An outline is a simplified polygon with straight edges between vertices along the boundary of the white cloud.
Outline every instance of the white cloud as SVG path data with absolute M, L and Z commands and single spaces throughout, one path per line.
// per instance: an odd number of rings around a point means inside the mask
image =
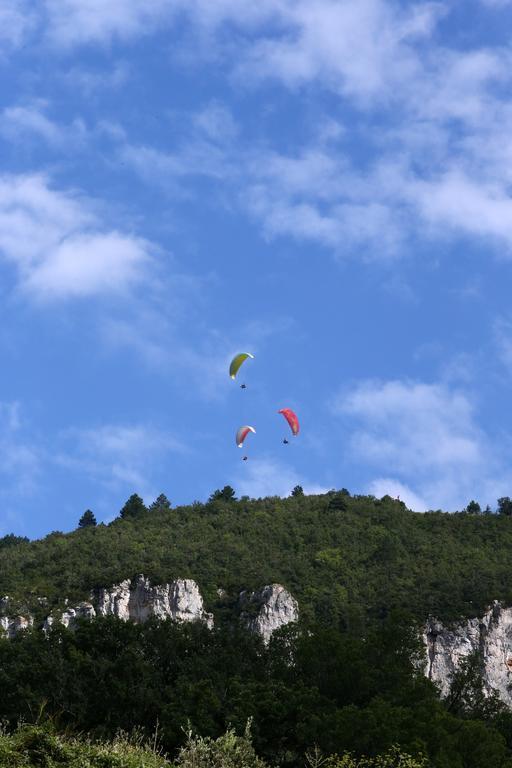
M 186 18 L 201 35 L 201 45 L 223 45 L 223 30 L 237 28 L 223 50 L 245 84 L 247 79 L 272 78 L 293 89 L 309 83 L 354 105 L 360 117 L 350 135 L 366 149 L 366 159 L 349 162 L 343 150 L 321 137 L 294 153 L 244 147 L 232 115 L 220 104 L 212 103 L 194 117 L 193 134 L 173 149 L 120 141 L 119 157 L 150 184 L 159 184 L 178 195 L 191 194 L 183 179 L 207 178 L 229 190 L 261 225 L 268 237 L 285 236 L 319 244 L 338 253 L 353 253 L 372 260 L 410 252 L 416 240 L 478 236 L 495 247 L 512 250 L 510 183 L 512 176 L 512 112 L 506 94 L 510 86 L 512 55 L 506 47 L 478 47 L 457 51 L 437 42 L 438 19 L 449 10 L 446 3 L 430 2 L 402 4 L 378 0 L 269 0 L 255 4 L 244 0 L 149 0 L 144 4 L 131 0 L 46 0 L 48 35 L 63 46 L 132 38 L 173 23 L 177 15 Z M 39 111 L 18 107 L 3 116 L 9 122 L 56 142 L 63 129 L 54 125 Z
M 512 201 L 505 186 L 499 183 L 486 182 L 481 179 L 475 180 L 456 170 L 448 173 L 437 179 L 429 181 L 414 180 L 410 182 L 409 189 L 411 197 L 417 204 L 421 218 L 438 230 L 447 229 L 452 232 L 460 232 L 481 237 L 492 237 L 512 250 Z
M 263 39 L 254 46 L 248 63 L 242 66 L 244 71 L 280 79 L 291 86 L 314 80 L 321 82 L 323 86 L 360 100 L 393 95 L 392 89 L 399 88 L 418 74 L 419 65 L 418 56 L 411 44 L 420 37 L 430 35 L 442 6 L 437 3 L 425 3 L 398 10 L 394 4 L 380 0 L 362 0 L 358 2 L 326 0 L 303 0 L 287 4 L 281 18 L 287 27 L 286 34 Z
M 235 24 L 245 29 L 253 28 L 265 21 L 276 18 L 291 4 L 289 0 L 260 0 L 259 4 L 247 0 L 153 0 L 108 0 L 44 0 L 47 17 L 47 32 L 51 41 L 63 47 L 93 43 L 108 44 L 114 39 L 127 41 L 171 25 L 179 13 L 183 14 L 200 30 L 212 31 L 225 23 Z
M 369 470 L 373 467 L 379 472 L 379 478 L 372 487 L 384 488 L 382 478 L 393 478 L 385 483 L 401 483 L 414 497 L 410 499 L 415 508 L 461 508 L 479 492 L 484 493 L 501 484 L 503 473 L 488 437 L 477 425 L 471 401 L 463 391 L 452 389 L 447 385 L 405 381 L 369 382 L 362 383 L 339 396 L 334 407 L 336 412 L 351 420 L 350 450 L 354 458 L 365 463 Z
M 429 508 L 427 503 L 410 488 L 398 480 L 389 478 L 377 478 L 369 484 L 368 492 L 378 498 L 388 495 L 394 498 L 398 498 L 405 503 L 408 508 L 419 513 L 425 511 Z
M 91 201 L 81 198 L 74 194 L 53 189 L 43 176 L 0 176 L 0 255 L 16 267 L 20 288 L 35 298 L 42 300 L 125 292 L 137 282 L 145 280 L 151 262 L 150 245 L 145 241 L 132 235 L 106 230 Z
M 363 420 L 365 426 L 353 439 L 354 450 L 368 460 L 378 462 L 387 461 L 391 467 L 400 470 L 425 472 L 433 468 L 473 466 L 482 460 L 481 435 L 474 422 L 472 406 L 467 396 L 461 392 L 449 390 L 446 386 L 413 382 L 391 381 L 387 382 L 365 382 L 337 401 L 337 410 Z
M 306 494 L 321 494 L 326 493 L 328 489 L 301 478 L 294 469 L 270 458 L 250 459 L 243 464 L 243 476 L 240 472 L 233 481 L 239 495 L 245 495 L 255 498 L 270 496 L 274 495 L 284 497 L 289 496 L 293 488 L 297 485 L 301 485 Z
M 140 280 L 143 265 L 148 261 L 148 244 L 142 240 L 115 232 L 102 234 L 75 234 L 64 240 L 38 264 L 32 268 L 25 279 L 24 286 L 31 294 L 48 299 L 66 297 L 92 296 L 96 294 L 120 292 Z

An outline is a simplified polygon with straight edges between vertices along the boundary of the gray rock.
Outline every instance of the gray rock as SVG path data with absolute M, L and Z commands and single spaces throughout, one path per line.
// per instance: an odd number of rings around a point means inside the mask
M 10 639 L 14 637 L 19 631 L 29 628 L 33 626 L 33 620 L 32 616 L 26 616 L 16 615 L 18 616 L 8 617 L 6 616 L 0 617 L 0 627 L 3 632 L 4 636 L 6 636 Z
M 427 623 L 423 636 L 427 654 L 426 675 L 438 685 L 443 696 L 448 694 L 453 673 L 459 669 L 462 661 L 477 650 L 482 661 L 482 672 L 484 691 L 487 695 L 496 690 L 500 697 L 507 705 L 512 706 L 512 695 L 508 688 L 512 683 L 512 608 L 505 608 L 496 600 L 481 619 L 474 618 L 466 620 L 452 628 L 445 627 L 438 620 L 430 619 Z
M 61 623 L 63 626 L 71 628 L 75 625 L 77 617 L 89 620 L 96 616 L 96 612 L 93 605 L 89 602 L 83 602 L 74 608 L 70 607 L 60 614 L 54 615 L 49 615 L 45 620 L 43 624 L 43 631 L 47 632 L 54 624 L 56 622 Z
M 54 611 L 44 621 L 43 630 L 47 631 L 57 622 L 71 628 L 75 625 L 77 618 L 91 619 L 97 616 L 115 616 L 121 620 L 142 623 L 153 617 L 181 622 L 200 621 L 205 623 L 209 628 L 213 627 L 213 615 L 205 611 L 203 600 L 196 582 L 190 579 L 178 579 L 162 585 L 153 585 L 142 573 L 133 580 L 127 579 L 109 588 L 101 588 L 91 595 L 91 600 L 72 607 L 67 599 L 63 601 L 65 608 L 63 612 Z M 252 610 L 242 615 L 248 627 L 262 636 L 266 644 L 275 630 L 298 619 L 298 601 L 280 584 L 270 584 L 255 592 L 241 595 Z M 11 638 L 19 629 L 32 624 L 32 617 L 26 618 L 20 617 L 10 618 L 5 616 L 0 619 L 0 629 Z
M 204 621 L 209 627 L 213 626 L 213 615 L 205 611 L 202 597 L 196 582 L 190 579 L 178 579 L 168 584 L 152 586 L 149 580 L 141 574 L 136 577 L 133 584 L 129 579 L 109 589 L 102 589 L 98 591 L 97 600 L 97 611 L 99 615 L 114 615 L 123 620 L 138 623 L 142 623 L 151 617 L 181 621 Z
M 129 619 L 129 612 L 128 607 L 130 599 L 130 593 L 131 581 L 127 578 L 118 585 L 113 586 L 109 589 L 99 589 L 97 593 L 97 613 L 102 616 L 113 615 L 125 621 Z
M 250 630 L 259 634 L 267 645 L 274 631 L 290 623 L 297 621 L 299 616 L 297 601 L 286 588 L 279 584 L 274 583 L 263 587 L 262 589 L 249 594 L 244 592 L 240 596 L 241 603 L 252 605 L 257 608 L 257 613 L 252 615 L 246 612 L 242 613 L 242 618 Z

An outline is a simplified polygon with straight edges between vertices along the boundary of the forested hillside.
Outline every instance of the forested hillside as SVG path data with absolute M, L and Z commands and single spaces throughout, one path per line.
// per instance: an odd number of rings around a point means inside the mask
M 80 528 L 66 535 L 56 532 L 34 543 L 9 535 L 0 540 L 0 595 L 10 594 L 9 611 L 15 602 L 29 606 L 41 620 L 52 605 L 86 597 L 92 587 L 112 584 L 140 572 L 161 583 L 180 576 L 196 579 L 216 620 L 213 630 L 201 622 L 180 624 L 172 621 L 124 622 L 112 616 L 77 622 L 72 631 L 57 623 L 48 631 L 28 630 L 0 643 L 0 720 L 13 730 L 20 719 L 30 723 L 49 717 L 58 729 L 100 740 L 114 738 L 119 729 L 150 739 L 158 729 L 158 742 L 173 762 L 186 741 L 188 730 L 220 741 L 231 726 L 241 735 L 250 719 L 255 752 L 269 764 L 289 768 L 324 765 L 326 755 L 353 753 L 327 761 L 327 766 L 422 766 L 436 768 L 509 768 L 512 764 L 512 713 L 494 696 L 483 696 L 480 660 L 470 655 L 453 677 L 451 693 L 442 701 L 434 685 L 425 678 L 419 628 L 429 612 L 445 619 L 478 614 L 493 597 L 512 602 L 512 574 L 509 567 L 512 542 L 512 522 L 501 499 L 501 514 L 481 514 L 474 504 L 465 513 L 412 513 L 399 500 L 352 497 L 345 491 L 305 497 L 298 488 L 290 498 L 234 499 L 230 488 L 213 493 L 210 502 L 172 509 L 164 498 L 147 510 L 136 496 L 130 499 L 119 517 L 108 525 L 95 525 L 93 513 L 82 516 Z M 153 765 L 153 752 L 139 756 L 124 746 L 124 757 L 115 754 L 116 745 L 83 749 L 76 741 L 55 743 L 41 731 L 28 730 L 4 738 L 0 745 L 12 765 L 114 766 Z M 301 620 L 276 632 L 268 646 L 235 619 L 239 591 L 276 581 L 285 584 L 299 600 Z M 209 743 L 205 758 L 193 754 L 194 766 L 248 768 L 241 754 L 228 756 Z M 32 758 L 30 743 L 40 751 Z M 53 756 L 40 759 L 50 747 Z
M 298 599 L 302 617 L 342 628 L 366 617 L 380 618 L 395 608 L 405 609 L 421 621 L 431 612 L 443 620 L 479 615 L 492 598 L 512 603 L 512 570 L 509 565 L 512 548 L 512 519 L 506 514 L 412 513 L 401 502 L 385 497 L 381 500 L 366 496 L 351 497 L 347 492 L 280 498 L 230 500 L 219 491 L 209 503 L 172 508 L 167 505 L 135 508 L 107 525 L 87 525 L 65 535 L 55 531 L 42 540 L 30 542 L 10 536 L 0 539 L 0 595 L 8 594 L 41 613 L 37 598 L 46 597 L 50 606 L 63 599 L 78 600 L 86 597 L 94 586 L 109 586 L 141 571 L 157 584 L 179 577 L 196 579 L 210 611 L 224 613 L 243 588 L 258 588 L 273 581 L 284 584 Z M 220 600 L 216 591 L 220 588 L 227 594 Z

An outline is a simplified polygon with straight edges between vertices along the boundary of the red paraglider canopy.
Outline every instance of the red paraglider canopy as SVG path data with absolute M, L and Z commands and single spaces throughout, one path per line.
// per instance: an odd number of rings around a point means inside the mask
M 278 413 L 282 414 L 288 423 L 294 436 L 298 434 L 300 428 L 299 423 L 297 416 L 294 411 L 289 408 L 283 408 L 278 411 Z

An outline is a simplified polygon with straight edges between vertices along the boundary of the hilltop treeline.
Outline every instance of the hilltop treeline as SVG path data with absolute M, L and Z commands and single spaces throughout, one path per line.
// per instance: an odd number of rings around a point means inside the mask
M 222 616 L 243 589 L 255 589 L 272 582 L 282 583 L 297 597 L 303 618 L 344 629 L 384 615 L 397 608 L 405 609 L 422 622 L 429 613 L 446 620 L 479 615 L 493 598 L 512 603 L 512 577 L 509 554 L 512 549 L 512 518 L 506 514 L 412 513 L 400 501 L 362 496 L 352 497 L 346 492 L 309 496 L 297 494 L 289 498 L 242 499 L 237 501 L 218 491 L 209 502 L 174 508 L 164 504 L 148 510 L 132 501 L 124 515 L 107 525 L 86 525 L 68 534 L 54 532 L 41 540 L 31 542 L 12 536 L 0 540 L 0 595 L 8 594 L 42 614 L 65 597 L 76 601 L 86 598 L 93 587 L 111 585 L 141 572 L 157 584 L 179 577 L 196 579 L 209 609 Z M 48 598 L 41 608 L 40 598 Z

